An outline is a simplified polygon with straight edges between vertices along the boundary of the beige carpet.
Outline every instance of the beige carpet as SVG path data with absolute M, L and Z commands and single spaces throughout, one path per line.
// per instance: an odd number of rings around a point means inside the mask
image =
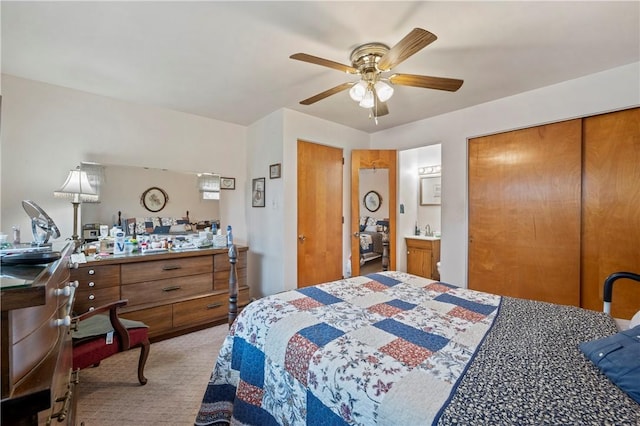
M 80 383 L 78 389 L 78 409 L 76 419 L 78 426 L 82 423 L 87 426 L 170 425 L 192 425 L 196 415 L 220 347 L 228 330 L 228 326 L 225 324 L 210 328 L 152 344 L 145 370 L 148 383 L 142 387 L 137 379 L 138 348 L 115 355 L 104 361 L 96 368 L 88 368 L 80 371 Z

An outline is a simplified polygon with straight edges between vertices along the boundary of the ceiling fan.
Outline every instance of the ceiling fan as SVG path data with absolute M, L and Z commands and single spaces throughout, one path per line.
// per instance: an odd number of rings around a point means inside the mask
M 355 82 L 346 82 L 304 100 L 300 104 L 309 105 L 348 89 L 351 98 L 364 108 L 370 109 L 370 116 L 376 119 L 389 113 L 386 102 L 393 94 L 393 85 L 400 85 L 450 91 L 455 92 L 463 85 L 463 80 L 448 78 L 408 74 L 400 74 L 394 73 L 388 77 L 384 74 L 437 39 L 435 35 L 421 28 L 415 28 L 395 45 L 390 48 L 385 44 L 376 42 L 363 44 L 355 48 L 350 54 L 351 66 L 303 53 L 292 54 L 289 58 L 323 66 L 360 76 L 360 80 Z

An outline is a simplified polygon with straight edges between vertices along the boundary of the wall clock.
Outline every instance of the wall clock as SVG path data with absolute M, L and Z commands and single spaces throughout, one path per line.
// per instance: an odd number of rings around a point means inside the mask
M 375 191 L 370 191 L 365 194 L 364 199 L 364 204 L 367 210 L 371 212 L 377 211 L 380 207 L 381 203 L 381 196 Z
M 165 191 L 158 187 L 152 187 L 143 192 L 141 199 L 141 203 L 145 208 L 151 212 L 159 212 L 165 207 L 168 200 L 168 196 Z

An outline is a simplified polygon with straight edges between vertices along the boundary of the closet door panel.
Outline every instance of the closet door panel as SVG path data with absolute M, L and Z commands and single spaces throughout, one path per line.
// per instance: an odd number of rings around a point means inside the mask
M 627 110 L 585 118 L 583 131 L 584 137 L 583 223 L 582 234 L 583 252 L 582 275 L 582 306 L 590 309 L 602 310 L 603 298 L 603 282 L 610 273 L 621 271 L 640 273 L 640 108 Z M 629 318 L 640 309 L 640 284 L 629 280 L 618 280 L 614 285 L 613 294 L 612 315 L 621 318 Z
M 581 185 L 581 121 L 580 119 L 471 139 L 469 145 L 469 288 L 510 296 L 574 305 L 580 303 L 580 217 Z

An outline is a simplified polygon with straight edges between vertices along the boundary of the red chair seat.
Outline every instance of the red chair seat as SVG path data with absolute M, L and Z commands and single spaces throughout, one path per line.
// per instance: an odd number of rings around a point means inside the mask
M 114 336 L 112 344 L 106 344 L 106 336 L 102 335 L 91 339 L 83 340 L 73 348 L 73 369 L 83 369 L 97 364 L 102 360 L 121 351 L 121 345 L 118 338 Z M 128 329 L 130 340 L 130 347 L 138 346 L 148 339 L 148 328 L 138 328 Z
M 98 307 L 93 310 L 74 317 L 73 321 L 79 325 L 75 328 L 73 343 L 73 370 L 77 370 L 99 365 L 102 360 L 117 353 L 140 346 L 140 355 L 138 363 L 138 380 L 143 386 L 148 381 L 144 376 L 144 368 L 150 349 L 150 342 L 148 336 L 148 329 L 144 323 L 133 321 L 125 321 L 131 328 L 127 329 L 117 314 L 117 308 L 127 305 L 127 300 L 121 300 Z M 112 329 L 111 335 L 112 339 L 107 344 L 107 333 Z M 100 314 L 108 311 L 108 316 Z

